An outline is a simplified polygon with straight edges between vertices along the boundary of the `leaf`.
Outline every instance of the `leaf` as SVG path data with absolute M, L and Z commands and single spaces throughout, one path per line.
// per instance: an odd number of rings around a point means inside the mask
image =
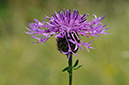
M 63 69 L 62 72 L 69 70 L 69 67 L 67 67 Z
M 77 66 L 79 62 L 79 60 L 77 60 L 74 65 L 73 68 Z
M 83 66 L 81 65 L 77 66 L 79 67 L 73 68 L 73 70 L 76 70 L 80 68 L 81 67 Z

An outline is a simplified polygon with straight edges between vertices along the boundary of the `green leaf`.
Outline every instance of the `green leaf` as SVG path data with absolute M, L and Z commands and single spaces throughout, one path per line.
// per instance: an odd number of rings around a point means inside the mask
M 77 66 L 79 67 L 73 68 L 73 70 L 76 70 L 80 68 L 81 67 L 83 66 L 81 65 Z
M 79 62 L 79 60 L 77 60 L 74 65 L 73 68 L 77 66 Z
M 63 69 L 62 72 L 69 70 L 69 67 L 67 67 Z

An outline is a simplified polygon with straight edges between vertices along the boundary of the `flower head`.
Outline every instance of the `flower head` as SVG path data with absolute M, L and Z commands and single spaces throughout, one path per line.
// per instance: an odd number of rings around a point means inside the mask
M 104 29 L 106 25 L 107 24 L 103 25 L 100 21 L 104 19 L 106 15 L 105 15 L 101 18 L 102 17 L 97 17 L 94 13 L 93 15 L 95 18 L 90 22 L 86 19 L 88 15 L 88 14 L 81 15 L 78 10 L 74 10 L 72 13 L 70 9 L 66 11 L 65 12 L 65 8 L 62 12 L 58 11 L 58 14 L 56 11 L 54 14 L 50 14 L 52 15 L 51 17 L 45 16 L 45 17 L 41 22 L 36 19 L 33 20 L 37 23 L 29 23 L 30 27 L 30 28 L 25 27 L 28 31 L 27 34 L 29 34 L 34 38 L 38 40 L 39 41 L 33 43 L 37 43 L 42 42 L 43 45 L 51 36 L 55 35 L 55 36 L 57 43 L 58 48 L 63 54 L 67 54 L 68 55 L 68 59 L 69 61 L 70 53 L 77 55 L 74 53 L 77 52 L 78 48 L 82 49 L 82 47 L 80 46 L 84 45 L 89 52 L 89 49 L 87 48 L 92 48 L 93 50 L 93 47 L 90 47 L 90 45 L 93 40 L 89 42 L 82 42 L 80 38 L 79 39 L 79 35 L 85 36 L 89 38 L 91 37 L 89 36 L 99 37 L 99 34 L 110 34 L 105 32 L 107 30 L 111 28 L 108 28 Z M 49 21 L 50 22 L 46 22 L 45 19 L 48 19 Z M 42 35 L 42 37 L 37 37 L 40 35 Z

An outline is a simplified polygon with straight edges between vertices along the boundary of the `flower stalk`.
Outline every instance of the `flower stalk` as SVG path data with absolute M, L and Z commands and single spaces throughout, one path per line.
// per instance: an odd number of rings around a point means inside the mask
M 67 55 L 67 59 L 69 57 L 68 66 L 66 67 L 62 70 L 63 72 L 67 71 L 69 74 L 69 85 L 72 85 L 72 71 L 75 70 L 79 69 L 82 65 L 79 65 L 78 67 L 79 60 L 76 60 L 75 64 L 72 66 L 72 53 L 70 53 L 70 58 L 69 55 Z
M 72 85 L 72 70 L 70 70 L 69 75 L 69 85 Z M 70 54 L 70 57 L 68 62 L 69 66 L 69 68 L 72 68 L 72 54 Z

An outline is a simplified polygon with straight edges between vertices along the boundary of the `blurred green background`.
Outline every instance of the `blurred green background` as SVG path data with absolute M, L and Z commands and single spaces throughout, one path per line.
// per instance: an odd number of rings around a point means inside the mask
M 67 57 L 59 52 L 56 46 L 56 41 L 54 38 L 54 36 L 47 41 L 43 46 L 41 43 L 36 44 L 32 44 L 31 41 L 37 41 L 23 32 L 26 31 L 25 27 L 29 27 L 28 22 L 34 22 L 33 17 L 41 21 L 45 15 L 51 16 L 51 13 L 54 13 L 54 11 L 62 10 L 63 8 L 67 9 L 71 8 L 71 10 L 75 9 L 79 9 L 80 14 L 89 13 L 88 19 L 91 20 L 93 19 L 92 13 L 102 17 L 106 12 L 107 14 L 106 18 L 101 22 L 108 23 L 107 27 L 111 27 L 112 28 L 106 32 L 111 32 L 111 35 L 101 35 L 101 41 L 97 37 L 91 45 L 97 49 L 91 49 L 89 54 L 85 48 L 85 46 L 83 51 L 79 50 L 77 54 L 80 57 L 74 56 L 74 60 L 79 59 L 83 67 L 73 73 L 73 85 L 129 85 L 129 1 L 127 0 L 0 0 L 0 85 L 68 85 L 68 76 L 67 72 L 62 73 L 62 69 L 67 66 Z M 87 38 L 82 38 L 81 39 L 86 42 Z

